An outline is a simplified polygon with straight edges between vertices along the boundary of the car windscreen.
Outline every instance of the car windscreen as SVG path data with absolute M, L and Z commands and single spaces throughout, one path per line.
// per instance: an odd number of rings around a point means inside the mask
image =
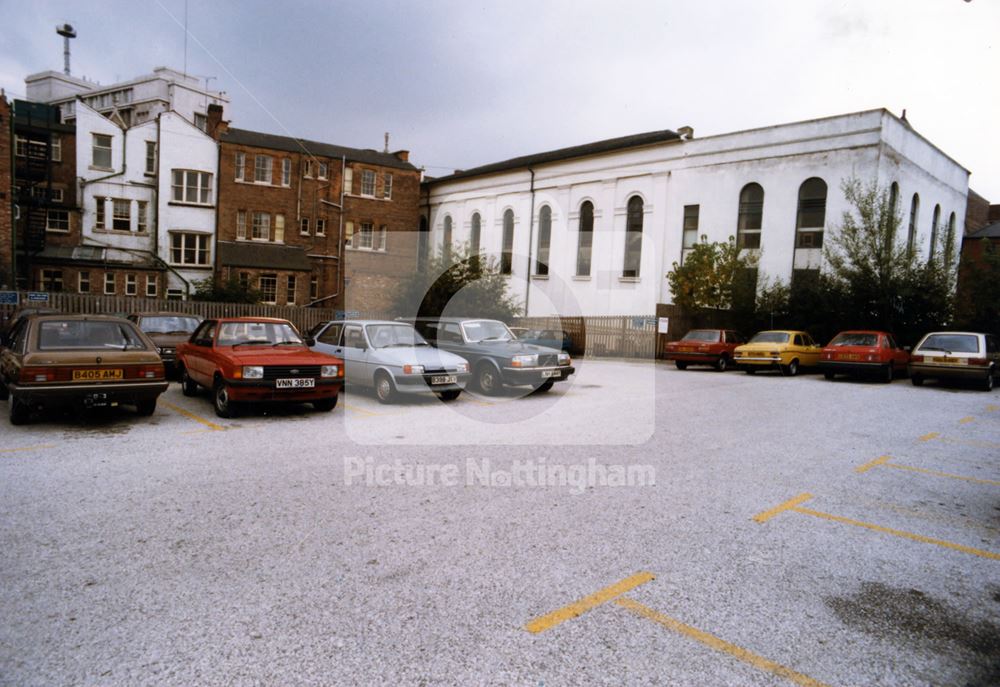
M 781 344 L 789 342 L 789 334 L 784 332 L 760 332 L 753 337 L 748 343 L 770 343 Z
M 480 320 L 476 321 L 463 322 L 462 326 L 467 340 L 471 342 L 494 341 L 510 341 L 515 338 L 504 323 L 492 320 Z
M 425 346 L 429 345 L 426 341 L 412 326 L 405 324 L 378 324 L 366 326 L 367 335 L 374 348 Z
M 951 334 L 933 334 L 928 336 L 924 342 L 920 344 L 919 350 L 942 351 L 953 353 L 979 353 L 979 337 L 973 335 Z
M 139 325 L 142 330 L 148 334 L 190 334 L 196 329 L 199 323 L 198 319 L 194 317 L 182 316 L 143 316 L 140 321 Z
M 877 345 L 877 335 L 870 333 L 840 333 L 828 344 L 831 346 L 860 346 L 873 347 Z
M 718 331 L 712 330 L 691 330 L 681 340 L 686 341 L 718 342 L 720 334 Z
M 269 345 L 292 344 L 304 345 L 302 340 L 290 324 L 286 323 L 264 322 L 222 322 L 219 326 L 219 332 L 217 338 L 217 344 L 221 346 L 252 345 Z
M 146 350 L 147 346 L 132 325 L 126 322 L 78 320 L 47 320 L 39 323 L 38 336 L 38 350 Z

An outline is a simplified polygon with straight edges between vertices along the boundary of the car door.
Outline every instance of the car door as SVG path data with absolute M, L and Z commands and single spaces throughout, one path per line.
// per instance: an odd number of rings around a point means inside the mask
M 341 355 L 345 362 L 345 379 L 347 383 L 356 384 L 370 385 L 370 381 L 366 382 L 365 367 L 365 353 L 367 346 L 362 326 L 355 324 L 346 324 L 343 329 L 341 340 Z
M 324 353 L 341 357 L 341 344 L 340 340 L 343 327 L 343 323 L 333 322 L 325 326 L 315 337 L 316 341 L 315 350 Z
M 26 343 L 28 332 L 28 323 L 27 319 L 20 319 L 7 335 L 7 345 L 0 350 L 0 384 L 6 384 L 8 380 L 18 379 L 20 374 L 20 362 L 26 349 Z
M 893 336 L 886 334 L 883 340 L 883 345 L 889 349 L 888 353 L 891 359 L 891 363 L 895 371 L 902 371 L 906 366 L 908 356 L 907 352 L 898 346 Z
M 214 374 L 214 364 L 212 360 L 212 349 L 214 345 L 216 326 L 216 320 L 206 320 L 196 330 L 189 341 L 189 345 L 185 347 L 184 363 L 190 377 L 203 386 L 211 386 Z

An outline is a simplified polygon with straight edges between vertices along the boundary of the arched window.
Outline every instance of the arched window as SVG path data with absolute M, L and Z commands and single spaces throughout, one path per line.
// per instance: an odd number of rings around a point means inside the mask
M 919 195 L 915 192 L 912 197 L 908 230 L 908 238 L 907 245 L 908 251 L 911 255 L 914 250 L 915 246 L 917 227 L 917 219 L 919 211 Z
M 426 261 L 428 248 L 428 236 L 429 232 L 428 221 L 426 216 L 421 215 L 419 223 L 418 256 L 418 268 L 422 269 Z
M 740 193 L 737 234 L 737 246 L 742 249 L 756 249 L 760 247 L 761 239 L 762 215 L 764 196 L 764 189 L 758 183 L 752 183 L 745 185 Z
M 470 240 L 470 256 L 476 256 L 480 252 L 481 238 L 481 217 L 478 212 L 473 214 L 471 219 Z
M 812 177 L 801 184 L 798 197 L 796 248 L 822 248 L 827 194 L 827 185 L 821 178 Z
M 956 231 L 956 213 L 950 213 L 946 238 L 944 248 L 944 255 L 946 262 L 951 259 L 954 252 Z
M 638 278 L 640 274 L 644 205 L 642 198 L 636 194 L 630 198 L 627 204 L 626 239 L 622 276 L 628 278 Z
M 551 237 L 551 209 L 547 204 L 540 209 L 539 216 L 539 227 L 537 251 L 535 266 L 535 275 L 548 275 L 549 271 L 549 260 Z
M 513 248 L 514 236 L 514 212 L 509 209 L 504 212 L 503 219 L 503 225 L 502 248 L 500 266 L 501 274 L 509 275 L 512 271 Z
M 444 219 L 443 237 L 442 242 L 442 254 L 446 256 L 450 255 L 452 244 L 452 228 L 453 223 L 450 215 L 446 215 Z
M 579 229 L 576 271 L 576 276 L 589 276 L 591 271 L 591 258 L 593 239 L 594 217 L 594 206 L 590 201 L 586 201 L 580 206 L 579 219 Z
M 893 182 L 890 187 L 889 204 L 889 210 L 894 218 L 898 208 L 899 187 L 897 183 Z
M 934 207 L 931 232 L 931 240 L 929 253 L 929 257 L 932 259 L 936 252 L 938 240 L 941 209 L 939 203 Z

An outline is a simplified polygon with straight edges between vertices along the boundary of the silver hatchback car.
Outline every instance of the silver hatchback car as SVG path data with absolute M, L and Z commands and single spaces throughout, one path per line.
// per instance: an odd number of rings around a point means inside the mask
M 973 332 L 943 331 L 928 333 L 911 352 L 909 375 L 913 385 L 921 386 L 926 378 L 943 379 L 947 378 L 968 380 L 977 383 L 985 391 L 992 391 L 996 376 L 1000 374 L 1000 349 L 994 335 Z
M 321 323 L 310 331 L 309 335 L 314 341 L 312 349 L 344 358 L 345 364 L 345 380 L 347 384 L 374 388 L 378 401 L 389 404 L 403 394 L 418 393 L 434 393 L 447 402 L 458 398 L 469 379 L 469 365 L 463 357 L 432 347 L 409 323 L 377 320 L 346 320 Z

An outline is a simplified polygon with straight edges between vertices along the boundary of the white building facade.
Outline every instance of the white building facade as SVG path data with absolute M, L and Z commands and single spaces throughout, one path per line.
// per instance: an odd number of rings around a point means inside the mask
M 903 220 L 899 238 L 927 257 L 934 237 L 950 230 L 957 243 L 963 235 L 969 172 L 887 110 L 874 110 L 703 138 L 666 131 L 632 136 L 519 158 L 427 181 L 424 191 L 424 211 L 431 247 L 467 242 L 496 258 L 510 275 L 511 291 L 525 304 L 528 315 L 652 315 L 658 303 L 673 302 L 666 275 L 696 241 L 724 241 L 731 237 L 759 259 L 759 279 L 789 282 L 795 270 L 822 269 L 822 247 L 826 233 L 837 229 L 848 206 L 841 184 L 850 177 L 891 189 Z

